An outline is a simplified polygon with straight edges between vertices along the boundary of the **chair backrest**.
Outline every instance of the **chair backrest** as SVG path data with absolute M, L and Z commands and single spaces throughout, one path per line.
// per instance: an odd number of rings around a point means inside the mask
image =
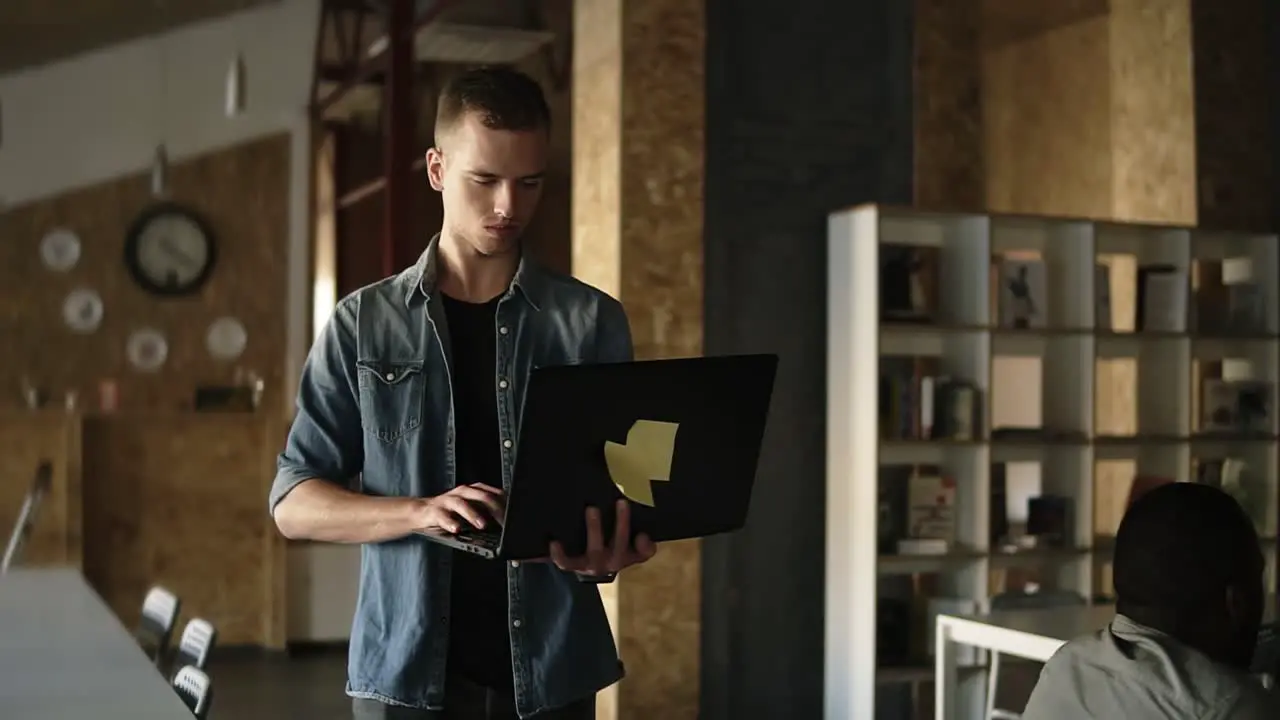
M 157 586 L 150 589 L 144 599 L 140 621 L 135 635 L 157 664 L 161 661 L 166 650 L 182 604 L 177 596 L 165 588 Z
M 190 666 L 184 666 L 178 671 L 173 680 L 172 684 L 175 691 L 197 719 L 202 720 L 208 717 L 209 710 L 212 700 L 212 685 L 210 677 L 203 670 Z
M 52 483 L 52 463 L 43 460 L 37 469 L 34 481 L 25 498 L 4 553 L 3 557 L 0 561 L 0 575 L 6 574 L 10 567 L 16 563 L 23 547 L 32 532 L 39 507 L 50 490 Z
M 216 640 L 216 630 L 210 622 L 201 618 L 193 618 L 186 625 L 180 637 L 174 659 L 174 668 L 180 668 L 186 666 L 191 666 L 203 670 Z

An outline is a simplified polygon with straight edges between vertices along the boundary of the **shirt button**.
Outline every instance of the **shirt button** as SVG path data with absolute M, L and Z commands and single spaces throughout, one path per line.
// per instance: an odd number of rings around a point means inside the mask
M 501 379 L 498 383 L 499 388 L 500 388 L 504 389 L 508 387 L 508 383 L 505 379 Z
M 391 381 L 395 379 L 395 374 L 393 373 L 387 373 L 385 377 L 387 381 Z
M 521 627 L 522 623 L 521 620 L 517 619 L 513 621 L 513 626 L 517 628 Z
M 504 336 L 508 334 L 509 330 L 507 326 L 503 325 L 498 328 L 499 333 Z
M 517 561 L 511 561 L 511 563 L 510 563 L 512 567 L 517 567 L 519 566 L 519 562 Z
M 509 439 L 507 439 L 503 441 L 503 447 L 508 449 L 512 447 L 512 441 Z

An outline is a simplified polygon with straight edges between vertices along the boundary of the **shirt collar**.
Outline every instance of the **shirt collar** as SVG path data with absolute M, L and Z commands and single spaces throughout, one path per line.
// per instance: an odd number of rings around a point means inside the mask
M 436 233 L 429 242 L 426 248 L 414 265 L 406 272 L 407 286 L 405 301 L 407 305 L 420 293 L 429 301 L 437 292 L 439 267 L 438 260 L 438 247 L 441 233 Z M 507 297 L 518 292 L 534 310 L 540 310 L 545 298 L 545 275 L 534 260 L 522 248 L 520 262 L 510 287 L 508 288 Z

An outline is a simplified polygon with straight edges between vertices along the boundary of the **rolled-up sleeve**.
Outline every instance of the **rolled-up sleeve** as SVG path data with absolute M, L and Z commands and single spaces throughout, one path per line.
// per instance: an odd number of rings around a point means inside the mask
M 309 479 L 319 479 L 345 485 L 360 472 L 363 462 L 363 450 L 357 369 L 355 364 L 358 296 L 349 296 L 338 304 L 320 336 L 313 345 L 304 364 L 299 383 L 295 417 L 283 452 L 278 456 L 277 471 L 269 495 L 269 510 L 273 515 L 280 501 L 298 485 Z
M 602 363 L 617 362 L 631 362 L 634 358 L 633 341 L 628 319 L 623 306 L 619 301 L 606 295 L 601 298 L 597 309 L 596 340 L 597 361 Z

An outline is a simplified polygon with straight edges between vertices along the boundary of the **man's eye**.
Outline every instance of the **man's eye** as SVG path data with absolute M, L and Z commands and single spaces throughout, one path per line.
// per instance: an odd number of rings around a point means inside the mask
M 486 179 L 478 178 L 473 180 L 476 184 L 488 186 L 489 185 L 493 185 L 496 181 L 492 179 Z

